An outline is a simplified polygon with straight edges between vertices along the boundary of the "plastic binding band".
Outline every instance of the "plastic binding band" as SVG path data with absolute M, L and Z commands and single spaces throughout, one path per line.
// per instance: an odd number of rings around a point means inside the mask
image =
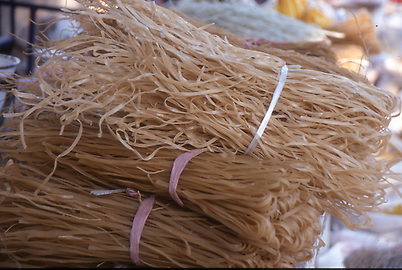
M 180 155 L 174 160 L 171 172 L 169 184 L 169 193 L 174 200 L 181 206 L 183 206 L 183 203 L 177 194 L 177 189 L 179 178 L 182 172 L 189 161 L 196 156 L 205 151 L 203 150 L 197 150 L 190 152 L 186 152 Z
M 280 77 L 277 85 L 275 90 L 274 91 L 272 99 L 267 111 L 253 139 L 245 152 L 245 155 L 250 156 L 253 152 L 263 133 L 269 121 L 275 106 L 279 98 L 283 88 L 284 87 L 288 72 L 288 66 L 284 65 L 281 70 Z
M 130 256 L 133 263 L 137 266 L 144 266 L 140 261 L 139 252 L 139 246 L 141 235 L 147 219 L 153 207 L 155 199 L 151 197 L 143 199 L 134 217 L 132 227 L 130 234 Z M 138 192 L 135 191 L 127 187 L 127 193 L 131 196 L 138 196 Z

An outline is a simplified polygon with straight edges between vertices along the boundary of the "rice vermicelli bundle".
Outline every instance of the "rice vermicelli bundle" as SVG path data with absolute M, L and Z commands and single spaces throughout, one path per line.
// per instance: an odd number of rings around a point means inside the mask
M 38 194 L 52 182 L 51 176 L 76 174 L 105 186 L 120 184 L 167 197 L 170 170 L 175 158 L 183 153 L 201 149 L 205 151 L 189 162 L 179 181 L 178 193 L 185 206 L 219 221 L 246 240 L 266 250 L 272 245 L 269 257 L 274 255 L 275 265 L 287 265 L 291 262 L 307 260 L 320 231 L 314 225 L 323 210 L 342 219 L 351 228 L 359 228 L 370 220 L 367 212 L 384 201 L 385 177 L 391 163 L 376 160 L 374 155 L 386 146 L 391 133 L 387 128 L 398 98 L 360 80 L 306 68 L 289 68 L 284 88 L 268 125 L 252 155 L 244 156 L 265 114 L 286 61 L 276 56 L 235 46 L 221 38 L 191 24 L 173 12 L 145 1 L 83 1 L 84 10 L 71 15 L 71 19 L 80 21 L 83 30 L 75 37 L 57 42 L 42 53 L 52 55 L 30 82 L 20 82 L 14 93 L 23 107 L 21 112 L 6 114 L 11 120 L 3 127 L 1 149 L 5 156 L 47 172 L 34 193 Z M 347 220 L 362 215 L 367 219 L 363 223 Z M 250 208 L 251 217 L 244 213 L 246 206 Z M 240 203 L 235 199 L 244 196 Z
M 102 262 L 110 267 L 110 263 L 130 263 L 129 236 L 134 215 L 140 204 L 145 203 L 146 197 L 134 198 L 121 194 L 111 194 L 103 196 L 94 196 L 89 192 L 102 186 L 79 184 L 80 179 L 86 180 L 73 173 L 64 172 L 62 177 L 54 177 L 37 196 L 33 191 L 41 184 L 44 174 L 37 169 L 22 164 L 10 164 L 1 169 L 0 175 L 9 179 L 0 183 L 1 215 L 0 226 L 2 230 L 0 234 L 8 249 L 8 255 L 18 262 L 33 266 L 59 267 L 65 265 L 72 267 L 94 267 Z M 290 253 L 285 250 L 264 249 L 244 241 L 225 227 L 203 216 L 162 200 L 156 199 L 141 235 L 139 247 L 139 258 L 144 265 L 156 267 L 231 267 L 290 267 L 295 264 L 294 253 Z M 304 251 L 299 253 L 301 257 L 307 256 Z M 269 253 L 275 251 L 277 258 Z M 302 242 L 305 235 L 299 235 Z
M 319 201 L 309 190 L 310 175 L 306 172 L 308 164 L 301 162 L 278 162 L 266 160 L 256 161 L 253 157 L 206 152 L 190 162 L 181 176 L 178 187 L 178 193 L 185 206 L 200 213 L 204 213 L 251 241 L 256 241 L 275 250 L 298 252 L 303 248 L 309 249 L 320 232 L 313 226 L 323 211 Z M 180 150 L 159 150 L 157 155 L 149 161 L 132 158 L 132 152 L 119 143 L 114 137 L 105 132 L 101 139 L 97 137 L 97 128 L 84 127 L 80 140 L 71 152 L 59 159 L 56 173 L 67 171 L 79 172 L 97 183 L 110 188 L 114 185 L 124 186 L 169 198 L 168 187 L 173 160 L 180 154 Z M 27 120 L 25 126 L 25 134 L 28 144 L 27 150 L 19 148 L 5 150 L 4 157 L 13 159 L 43 170 L 46 163 L 50 174 L 53 162 L 75 139 L 78 128 L 71 125 L 66 126 L 62 136 L 59 135 L 59 125 L 52 122 Z M 297 239 L 302 235 L 308 234 L 311 238 Z M 40 135 L 35 131 L 41 130 Z
M 122 9 L 113 7 L 112 1 L 109 5 L 113 11 L 104 14 L 88 8 L 82 12 L 83 28 L 89 28 L 90 35 L 85 33 L 64 41 L 51 48 L 55 50 L 53 57 L 40 68 L 37 78 L 42 93 L 41 102 L 22 114 L 27 115 L 45 110 L 59 112 L 62 126 L 78 119 L 84 122 L 86 117 L 95 116 L 99 119 L 96 125 L 106 124 L 121 141 L 129 148 L 156 146 L 161 146 L 186 150 L 205 147 L 212 152 L 221 152 L 225 149 L 241 153 L 245 151 L 260 124 L 278 81 L 278 76 L 284 63 L 280 58 L 263 53 L 234 47 L 219 38 L 192 26 L 168 10 L 143 1 L 132 1 Z M 338 156 L 344 153 L 350 157 L 363 156 L 377 152 L 383 145 L 390 134 L 386 129 L 390 120 L 390 112 L 396 107 L 397 97 L 365 83 L 352 81 L 343 77 L 307 69 L 290 69 L 280 98 L 269 125 L 254 153 L 256 157 L 282 160 L 290 158 L 302 159 L 306 156 Z M 314 145 L 325 149 L 325 153 L 318 153 Z M 310 147 L 298 147 L 301 141 Z M 157 21 L 170 18 L 162 25 Z M 93 22 L 87 22 L 87 13 Z M 132 32 L 123 32 L 128 28 Z M 177 27 L 183 24 L 183 29 Z

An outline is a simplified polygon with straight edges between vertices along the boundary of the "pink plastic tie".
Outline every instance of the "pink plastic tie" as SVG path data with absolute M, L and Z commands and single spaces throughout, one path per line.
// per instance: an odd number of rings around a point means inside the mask
M 147 219 L 153 207 L 154 203 L 154 198 L 152 197 L 143 199 L 134 217 L 133 222 L 132 228 L 130 234 L 130 254 L 132 262 L 137 266 L 144 266 L 140 261 L 139 254 L 139 246 L 141 235 Z M 134 197 L 140 195 L 135 191 L 133 189 L 127 188 L 126 193 Z
M 182 172 L 189 161 L 196 156 L 205 151 L 203 150 L 196 150 L 198 151 L 186 152 L 178 156 L 174 161 L 171 172 L 169 184 L 169 193 L 174 200 L 181 206 L 183 206 L 184 205 L 180 198 L 178 197 L 177 193 L 177 189 L 179 178 Z
M 262 45 L 264 40 L 263 39 L 249 38 L 245 38 L 244 40 L 246 41 L 245 48 L 245 49 L 249 49 L 250 47 L 250 45 L 257 46 Z
M 136 191 L 130 188 L 127 188 L 126 191 L 127 194 L 133 197 L 135 197 L 139 196 L 139 193 Z

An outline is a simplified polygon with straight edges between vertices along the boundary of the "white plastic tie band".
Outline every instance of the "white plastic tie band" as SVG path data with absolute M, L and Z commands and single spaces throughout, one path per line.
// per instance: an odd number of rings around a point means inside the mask
M 278 83 L 274 91 L 272 99 L 267 111 L 253 139 L 245 152 L 245 155 L 250 156 L 253 152 L 255 148 L 266 128 L 271 117 L 273 111 L 279 98 L 284 86 L 286 81 L 289 68 L 294 69 L 299 69 L 302 67 L 298 65 L 289 65 L 291 66 L 284 65 L 281 69 L 281 71 Z
M 101 196 L 115 193 L 121 193 L 126 192 L 126 189 L 115 189 L 113 190 L 92 190 L 90 193 L 97 196 Z

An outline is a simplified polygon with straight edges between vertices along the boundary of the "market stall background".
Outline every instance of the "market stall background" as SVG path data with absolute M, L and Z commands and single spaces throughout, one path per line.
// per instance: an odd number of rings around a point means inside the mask
M 388 195 L 388 202 L 382 205 L 382 212 L 372 213 L 374 224 L 373 228 L 363 229 L 356 232 L 349 230 L 338 220 L 331 217 L 326 219 L 323 239 L 327 245 L 319 251 L 316 262 L 311 263 L 319 267 L 377 267 L 401 267 L 402 248 L 401 235 L 402 220 L 401 199 L 397 193 L 390 189 Z M 366 8 L 371 17 L 376 36 L 381 46 L 381 51 L 374 54 L 370 53 L 370 48 L 361 48 L 351 47 L 347 50 L 337 49 L 340 64 L 367 75 L 371 82 L 381 89 L 401 95 L 402 79 L 402 5 L 396 1 L 361 1 L 328 1 L 336 11 L 334 19 L 338 24 L 349 18 L 355 19 L 354 15 L 362 8 Z M 26 57 L 23 52 L 29 50 L 29 46 L 23 41 L 10 37 L 9 32 L 13 32 L 23 40 L 28 40 L 33 34 L 43 30 L 39 24 L 33 28 L 29 21 L 29 15 L 38 22 L 45 22 L 58 16 L 57 12 L 43 9 L 30 10 L 28 6 L 22 7 L 15 6 L 16 12 L 13 19 L 10 11 L 14 8 L 5 2 L 13 2 L 18 3 L 18 1 L 0 1 L 1 24 L 0 53 L 17 55 L 22 61 L 15 71 L 21 76 L 34 71 L 32 58 Z M 393 132 L 393 137 L 390 143 L 389 149 L 385 156 L 400 157 L 402 152 L 402 117 L 397 117 L 392 120 L 390 127 Z M 48 30 L 47 35 L 55 40 L 59 36 L 65 37 L 73 33 L 66 31 L 68 25 L 57 25 L 57 27 Z M 67 7 L 73 9 L 79 7 L 71 1 L 59 1 L 59 7 Z M 55 1 L 36 1 L 39 4 L 58 8 Z M 402 164 L 396 164 L 393 169 L 396 173 L 402 173 Z M 273 4 L 269 2 L 261 3 L 262 5 Z M 400 187 L 399 182 L 393 183 Z M 14 18 L 24 18 L 25 20 L 16 19 Z M 10 24 L 10 20 L 14 21 Z

